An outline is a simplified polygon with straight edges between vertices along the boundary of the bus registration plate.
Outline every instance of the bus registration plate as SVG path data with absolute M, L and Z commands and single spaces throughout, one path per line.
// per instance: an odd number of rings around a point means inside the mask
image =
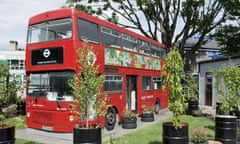
M 42 129 L 48 131 L 53 131 L 53 127 L 46 126 L 42 126 Z

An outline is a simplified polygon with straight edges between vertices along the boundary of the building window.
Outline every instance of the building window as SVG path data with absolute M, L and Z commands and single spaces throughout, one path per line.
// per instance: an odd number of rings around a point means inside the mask
M 10 70 L 24 70 L 25 68 L 24 60 L 11 59 L 9 60 L 8 61 L 8 65 Z

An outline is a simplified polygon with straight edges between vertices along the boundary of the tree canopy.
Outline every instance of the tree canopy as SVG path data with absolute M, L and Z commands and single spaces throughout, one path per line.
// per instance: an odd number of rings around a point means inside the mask
M 195 35 L 198 35 L 199 39 L 194 45 L 191 51 L 185 54 L 191 54 L 198 50 L 202 44 L 204 44 L 206 41 L 205 37 L 215 28 L 226 21 L 229 17 L 230 9 L 232 14 L 234 13 L 233 9 L 240 3 L 238 0 L 231 0 L 227 1 L 223 0 L 161 0 L 157 1 L 153 0 L 137 0 L 136 1 L 128 0 L 67 0 L 68 7 L 74 7 L 82 11 L 95 15 L 112 14 L 108 17 L 106 19 L 113 22 L 125 27 L 138 30 L 144 35 L 155 40 L 161 41 L 163 43 L 169 48 L 173 46 L 178 43 L 181 53 L 187 40 Z
M 228 22 L 226 23 L 221 24 L 213 35 L 212 35 L 223 48 L 221 50 L 223 54 L 229 56 L 233 55 L 240 54 L 240 44 L 238 43 L 240 40 L 240 20 L 239 22 L 240 14 L 240 6 L 239 1 L 238 1 L 230 0 L 232 1 L 227 1 L 226 8 L 228 12 L 228 17 L 227 15 Z

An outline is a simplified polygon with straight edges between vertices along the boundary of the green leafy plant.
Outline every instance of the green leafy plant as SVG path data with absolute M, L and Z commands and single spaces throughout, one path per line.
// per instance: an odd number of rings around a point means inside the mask
M 83 48 L 77 49 L 77 61 L 78 67 L 76 73 L 73 77 L 69 82 L 69 85 L 72 89 L 72 93 L 74 96 L 74 108 L 77 114 L 81 125 L 83 126 L 89 127 L 89 120 L 95 119 L 97 118 L 98 119 L 106 113 L 106 104 L 105 99 L 106 95 L 102 93 L 101 92 L 101 88 L 104 82 L 104 77 L 98 73 L 98 70 L 99 66 L 95 64 L 96 55 L 94 53 L 92 48 L 88 43 L 86 39 L 83 43 L 82 47 Z
M 189 100 L 194 100 L 192 101 L 198 100 L 198 78 L 194 75 L 192 71 L 188 72 L 185 78 L 186 87 L 185 91 L 185 95 L 188 101 Z
M 141 109 L 142 107 L 142 112 L 145 113 L 150 113 L 154 111 L 154 106 L 150 104 L 146 103 L 148 104 L 146 104 L 142 105 Z
M 129 111 L 128 109 L 124 111 L 123 116 L 125 118 L 135 118 L 136 117 L 136 113 L 135 115 L 130 109 Z
M 163 66 L 163 76 L 166 75 L 163 85 L 169 89 L 169 110 L 173 112 L 172 119 L 173 125 L 174 125 L 176 129 L 180 127 L 181 127 L 181 120 L 180 118 L 183 114 L 185 110 L 184 102 L 184 98 L 183 91 L 182 81 L 184 78 L 185 77 L 183 67 L 183 61 L 178 49 L 175 48 L 167 54 L 166 61 Z
M 226 113 L 234 112 L 236 110 L 240 111 L 240 104 L 239 106 L 240 100 L 240 68 L 230 63 L 231 64 L 226 64 L 222 65 L 219 69 L 216 69 L 212 70 L 213 75 L 215 78 L 215 82 L 214 84 L 216 91 L 221 103 L 220 108 L 220 109 Z
M 14 84 L 9 83 L 9 70 L 7 66 L 8 65 L 0 64 L 1 69 L 0 70 L 0 127 L 5 127 L 5 125 L 6 115 L 12 112 L 16 109 L 16 105 L 10 105 L 9 107 L 10 99 L 11 95 L 15 92 L 16 92 L 16 88 Z
M 208 137 L 207 129 L 203 127 L 202 127 L 198 129 L 194 131 L 193 131 L 192 135 L 191 140 L 194 144 L 199 144 L 203 142 L 207 141 Z
M 10 88 L 9 90 L 7 89 L 11 87 L 10 86 L 8 81 L 9 77 L 10 73 L 9 75 L 9 70 L 7 66 L 3 64 L 0 64 L 1 69 L 0 70 L 0 82 L 1 80 L 0 87 L 0 103 L 1 105 L 6 104 L 10 101 L 9 100 L 11 93 Z

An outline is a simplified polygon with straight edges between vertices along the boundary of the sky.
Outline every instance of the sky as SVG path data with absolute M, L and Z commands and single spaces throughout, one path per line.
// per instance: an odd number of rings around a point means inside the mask
M 39 13 L 50 10 L 60 8 L 65 4 L 66 0 L 0 0 L 0 50 L 7 50 L 9 47 L 9 42 L 10 40 L 17 41 L 18 43 L 18 47 L 21 48 L 25 48 L 26 42 L 27 27 L 29 18 Z

